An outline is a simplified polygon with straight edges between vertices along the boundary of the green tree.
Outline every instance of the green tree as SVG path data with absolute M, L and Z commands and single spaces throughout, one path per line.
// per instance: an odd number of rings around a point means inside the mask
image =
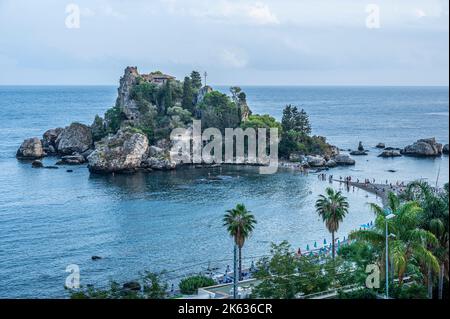
M 201 114 L 202 125 L 206 128 L 210 127 L 214 127 L 220 129 L 223 133 L 226 128 L 235 128 L 240 126 L 240 121 L 238 109 L 234 102 L 232 102 L 228 96 L 217 91 L 213 91 L 205 95 L 205 96 L 199 107 Z
M 119 106 L 115 106 L 107 110 L 105 114 L 106 132 L 109 133 L 115 134 L 119 129 L 122 122 L 122 121 L 125 117 L 121 110 Z
M 253 290 L 254 297 L 262 298 L 285 299 L 293 299 L 299 291 L 298 283 L 296 279 L 299 267 L 298 260 L 287 241 L 284 241 L 278 245 L 272 243 L 270 253 L 272 257 L 264 257 L 256 263 L 258 271 L 255 273 L 255 277 L 262 282 Z
M 164 91 L 163 100 L 163 106 L 164 104 L 163 114 L 166 114 L 168 108 L 172 107 L 173 105 L 173 99 L 172 92 L 171 81 L 169 80 L 168 79 L 164 85 L 163 93 Z
M 332 258 L 335 259 L 335 232 L 337 232 L 339 225 L 343 220 L 348 211 L 349 204 L 348 203 L 346 197 L 344 197 L 340 191 L 336 192 L 331 188 L 326 188 L 326 196 L 322 195 L 319 195 L 319 199 L 317 200 L 315 205 L 317 212 L 322 218 L 328 230 L 332 235 Z
M 106 126 L 104 120 L 98 115 L 96 115 L 93 124 L 92 123 L 91 128 L 93 139 L 94 141 L 98 141 L 100 140 L 107 135 Z
M 298 108 L 289 104 L 283 109 L 282 124 L 283 130 L 286 132 L 292 130 L 301 134 L 308 137 L 311 132 L 311 126 L 309 121 L 309 117 L 305 110 L 301 108 L 301 111 L 298 111 Z
M 194 70 L 195 71 L 192 71 L 190 76 L 192 83 L 192 88 L 197 91 L 201 89 L 202 85 L 202 80 L 201 76 L 199 72 Z
M 241 123 L 241 127 L 244 129 L 249 128 L 253 128 L 256 130 L 259 128 L 264 128 L 268 129 L 273 128 L 277 128 L 280 135 L 282 130 L 281 123 L 277 122 L 275 118 L 267 114 L 262 115 L 256 114 L 252 115 L 250 115 L 247 121 Z
M 246 240 L 250 235 L 252 233 L 257 222 L 254 216 L 251 212 L 247 210 L 244 204 L 239 204 L 234 208 L 226 211 L 226 213 L 223 218 L 223 226 L 225 226 L 230 236 L 234 238 L 235 243 L 238 247 L 239 251 L 239 265 L 238 269 L 239 273 L 239 278 L 242 279 L 242 249 Z
M 444 283 L 444 277 L 447 273 L 446 279 L 448 280 L 449 248 L 449 206 L 448 185 L 441 191 L 434 190 L 427 182 L 420 181 L 416 181 L 408 184 L 404 197 L 407 199 L 417 201 L 423 210 L 420 220 L 421 227 L 431 232 L 437 239 L 437 244 L 429 247 L 429 248 L 437 258 L 440 264 L 440 269 L 438 277 L 438 297 L 442 299 Z M 431 291 L 433 282 L 431 269 L 428 266 L 427 273 L 427 283 Z
M 270 257 L 263 257 L 257 263 L 257 271 L 254 276 L 261 281 L 253 291 L 255 297 L 260 298 L 285 299 L 291 299 L 295 298 L 297 294 L 309 294 L 327 290 L 330 286 L 333 278 L 330 274 L 331 266 L 327 259 L 316 256 L 297 256 L 287 241 L 283 241 L 278 245 L 272 243 Z
M 375 247 L 379 252 L 379 264 L 384 265 L 383 261 L 385 258 L 385 226 L 387 221 L 389 234 L 395 235 L 389 242 L 389 253 L 393 260 L 394 268 L 398 276 L 400 285 L 402 285 L 404 277 L 411 263 L 416 262 L 426 265 L 432 269 L 435 273 L 439 272 L 439 263 L 437 259 L 428 248 L 429 244 L 433 245 L 437 244 L 437 239 L 431 232 L 422 228 L 420 217 L 423 210 L 418 203 L 414 201 L 410 201 L 405 203 L 401 203 L 399 197 L 391 192 L 388 195 L 388 206 L 390 210 L 395 217 L 386 221 L 385 208 L 373 203 L 370 206 L 376 215 L 375 226 L 373 229 L 356 231 L 351 233 L 348 238 L 352 239 L 366 241 Z
M 192 87 L 191 80 L 188 76 L 184 78 L 183 87 L 182 106 L 185 109 L 193 113 L 193 109 L 194 105 L 193 103 L 194 99 L 194 95 Z

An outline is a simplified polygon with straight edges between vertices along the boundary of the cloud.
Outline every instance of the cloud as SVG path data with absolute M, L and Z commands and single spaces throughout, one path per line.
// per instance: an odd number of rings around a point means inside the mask
M 241 50 L 231 49 L 223 49 L 220 54 L 220 58 L 224 66 L 228 67 L 239 68 L 244 68 L 247 64 L 248 62 L 246 56 L 245 58 L 245 53 L 241 52 L 238 52 Z
M 422 9 L 416 8 L 414 11 L 415 16 L 419 18 L 422 18 L 427 16 L 427 14 Z
M 280 23 L 277 17 L 277 16 L 272 13 L 267 5 L 259 3 L 257 3 L 248 7 L 248 14 L 251 19 L 260 24 L 278 24 Z
M 160 69 L 181 79 L 193 69 L 209 71 L 212 83 L 235 84 L 310 84 L 374 83 L 385 84 L 390 78 L 401 84 L 448 84 L 448 0 L 376 0 L 381 9 L 381 29 L 375 31 L 366 29 L 365 2 L 350 0 L 308 0 L 137 0 L 130 1 L 110 0 L 73 0 L 81 9 L 81 29 L 69 29 L 65 27 L 65 4 L 58 0 L 42 0 L 38 2 L 23 0 L 0 0 L 0 70 L 0 84 L 24 82 L 43 84 L 56 82 L 82 84 L 87 83 L 115 83 L 126 65 L 137 65 L 143 72 Z
M 211 21 L 234 24 L 267 25 L 275 25 L 280 23 L 277 17 L 266 3 L 260 2 L 241 1 L 231 0 L 199 1 L 188 1 L 166 0 L 161 0 L 165 6 L 168 13 L 172 15 L 189 16 L 199 19 L 203 19 L 207 21 Z

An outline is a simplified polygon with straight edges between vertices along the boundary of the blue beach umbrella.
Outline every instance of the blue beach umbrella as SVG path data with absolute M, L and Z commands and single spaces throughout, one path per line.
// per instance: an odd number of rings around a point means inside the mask
M 310 249 L 309 244 L 307 244 L 306 249 L 308 252 Z
M 314 244 L 314 248 L 317 248 L 317 242 L 315 240 Z
M 326 245 L 327 245 L 327 243 L 326 239 L 324 239 L 323 244 Z

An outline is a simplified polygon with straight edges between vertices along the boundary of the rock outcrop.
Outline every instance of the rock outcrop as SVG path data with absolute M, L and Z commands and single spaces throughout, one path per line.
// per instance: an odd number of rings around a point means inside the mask
M 329 168 L 332 168 L 337 166 L 337 164 L 335 160 L 331 159 L 330 160 L 326 162 L 325 166 Z
M 319 156 L 308 155 L 307 157 L 306 157 L 308 165 L 311 167 L 320 167 L 325 166 L 326 162 L 326 161 L 323 157 Z
M 294 152 L 290 154 L 289 155 L 289 160 L 290 162 L 294 162 L 301 163 L 306 161 L 306 157 L 300 152 Z
M 358 146 L 357 150 L 351 151 L 350 154 L 351 155 L 357 156 L 361 156 L 368 155 L 367 151 L 365 150 L 361 141 L 360 141 L 358 145 Z
M 119 130 L 115 135 L 106 137 L 95 144 L 95 149 L 88 157 L 88 167 L 91 172 L 100 173 L 106 173 L 132 171 L 140 168 L 142 161 L 148 150 L 148 140 L 146 136 L 140 133 L 134 132 L 129 129 Z
M 65 164 L 68 165 L 78 165 L 82 164 L 86 162 L 86 158 L 82 155 L 77 153 L 72 154 L 74 155 L 70 155 L 62 156 L 60 161 L 56 164 L 61 165 Z
M 381 143 L 379 143 L 374 147 L 379 148 L 385 148 L 386 147 L 385 144 L 380 142 Z
M 445 144 L 443 147 L 442 151 L 444 155 L 445 154 L 448 155 L 449 153 L 449 144 Z
M 344 165 L 342 166 L 349 165 L 353 165 L 355 164 L 355 160 L 353 160 L 350 156 L 343 154 L 339 154 L 333 158 L 337 165 Z
M 156 170 L 172 170 L 176 168 L 176 162 L 171 161 L 168 147 L 163 148 L 156 146 L 150 146 L 147 156 L 143 160 L 141 164 L 141 168 Z M 163 141 L 157 144 L 163 147 Z
M 45 155 L 42 143 L 40 139 L 36 137 L 33 138 L 25 139 L 19 148 L 16 154 L 16 157 L 20 159 L 38 159 L 44 157 Z
M 52 155 L 56 154 L 56 148 L 57 150 L 56 144 L 56 140 L 63 130 L 63 128 L 57 128 L 53 129 L 50 129 L 46 131 L 43 135 L 42 143 L 43 145 L 44 150 L 47 155 Z
M 442 144 L 436 142 L 435 138 L 420 139 L 411 145 L 406 146 L 402 151 L 401 149 L 401 154 L 409 156 L 426 157 L 431 157 L 440 156 L 442 153 Z
M 116 102 L 116 107 L 118 107 L 126 117 L 129 120 L 134 120 L 139 117 L 139 113 L 138 106 L 135 100 L 132 99 L 132 91 L 137 82 L 139 75 L 137 67 L 128 67 L 125 69 L 124 76 L 120 80 L 120 85 L 118 89 L 118 96 Z
M 365 150 L 361 141 L 360 141 L 358 145 L 358 151 L 362 152 L 363 151 Z
M 393 157 L 398 157 L 402 156 L 401 153 L 397 150 L 384 150 L 383 152 L 378 155 L 378 157 L 388 158 Z
M 77 123 L 72 123 L 71 125 L 63 129 L 57 138 L 55 142 L 56 146 L 56 151 L 63 155 L 71 155 L 75 152 L 78 153 L 82 153 L 86 151 L 91 148 L 93 144 L 93 140 L 91 131 L 90 127 L 83 124 Z
M 32 167 L 35 168 L 43 168 L 44 166 L 41 160 L 34 160 L 32 163 Z
M 214 91 L 213 90 L 212 87 L 205 85 L 207 86 L 202 87 L 199 91 L 196 97 L 196 104 L 198 104 L 202 102 L 206 94 L 207 94 Z
M 363 156 L 368 155 L 367 151 L 354 150 L 356 151 L 352 151 L 351 150 L 350 155 L 359 156 Z

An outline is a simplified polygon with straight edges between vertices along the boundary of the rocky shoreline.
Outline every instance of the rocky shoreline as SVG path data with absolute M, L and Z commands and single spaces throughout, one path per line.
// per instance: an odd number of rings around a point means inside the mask
M 107 137 L 97 142 L 93 142 L 91 128 L 82 124 L 74 123 L 67 127 L 51 129 L 44 133 L 41 140 L 37 137 L 26 139 L 20 146 L 16 155 L 18 159 L 32 161 L 32 166 L 36 168 L 55 168 L 60 165 L 76 165 L 87 164 L 89 170 L 93 173 L 107 174 L 112 173 L 130 173 L 138 171 L 169 170 L 175 169 L 180 165 L 170 160 L 170 141 L 160 140 L 154 145 L 150 145 L 146 136 L 138 132 L 134 132 L 130 129 L 119 130 L 116 134 Z M 340 153 L 337 147 L 330 156 L 297 154 L 289 160 L 279 161 L 279 167 L 303 170 L 312 169 L 322 170 L 342 166 L 355 165 L 356 161 L 348 155 Z M 434 138 L 421 139 L 401 149 L 389 147 L 375 147 L 381 150 L 377 157 L 390 158 L 405 156 L 428 157 L 434 157 L 448 154 L 448 143 L 444 146 L 436 142 Z M 55 156 L 60 159 L 53 166 L 45 167 L 40 160 L 47 156 Z M 204 167 L 219 166 L 223 164 L 204 164 L 191 164 L 197 167 Z M 367 154 L 368 150 L 357 150 L 360 155 Z M 235 165 L 259 165 L 259 164 L 244 163 Z M 350 151 L 350 154 L 355 154 L 355 151 Z

